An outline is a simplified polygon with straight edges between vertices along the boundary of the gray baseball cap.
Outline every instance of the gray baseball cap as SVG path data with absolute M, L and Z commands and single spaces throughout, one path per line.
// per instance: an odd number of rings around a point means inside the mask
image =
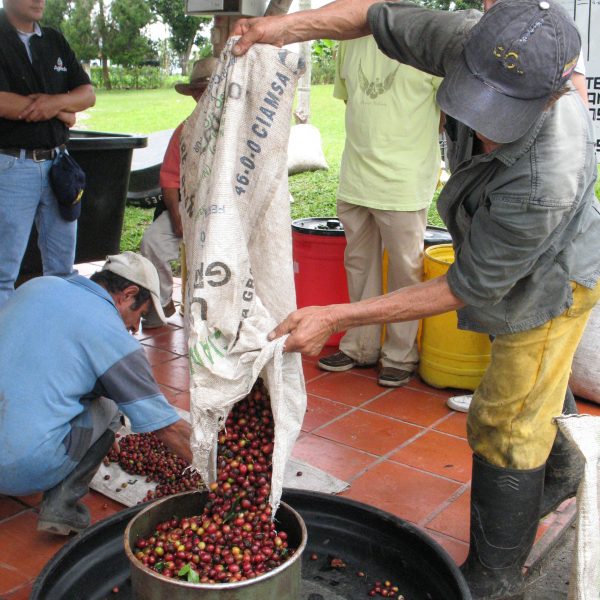
M 152 306 L 154 312 L 159 319 L 166 324 L 166 318 L 160 300 L 160 285 L 157 271 L 153 264 L 146 258 L 136 253 L 129 251 L 116 255 L 110 255 L 106 257 L 106 261 L 101 270 L 108 270 L 148 290 L 151 294 Z
M 580 54 L 581 40 L 574 21 L 555 0 L 500 0 L 482 17 L 465 42 L 461 62 L 444 78 L 437 95 L 437 102 L 444 112 L 464 123 L 487 138 L 498 143 L 509 143 L 523 136 L 536 120 L 553 94 L 562 88 L 571 76 Z

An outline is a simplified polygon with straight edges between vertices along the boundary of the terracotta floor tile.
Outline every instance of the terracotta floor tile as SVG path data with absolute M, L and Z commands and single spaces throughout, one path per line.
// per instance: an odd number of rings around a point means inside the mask
M 461 542 L 429 531 L 427 533 L 440 544 L 453 559 L 457 565 L 461 565 L 467 558 L 469 546 L 468 543 Z
M 323 377 L 327 375 L 327 373 L 319 368 L 315 363 L 304 359 L 302 362 L 305 381 L 308 382 L 318 377 Z
M 148 361 L 151 367 L 173 360 L 179 357 L 179 355 L 173 353 L 150 345 L 142 344 L 144 348 Z
M 420 432 L 420 428 L 397 421 L 390 418 L 360 410 L 358 410 L 319 430 L 318 435 L 379 456 L 386 454 L 413 436 Z
M 470 490 L 466 490 L 459 498 L 453 501 L 451 505 L 446 508 L 425 525 L 428 532 L 432 530 L 437 532 L 442 533 L 467 543 L 469 542 L 470 518 Z
M 158 383 L 180 391 L 184 391 L 189 390 L 189 360 L 185 357 L 180 357 L 170 361 L 153 366 L 154 377 Z
M 3 600 L 29 600 L 32 590 L 32 584 L 26 584 L 26 585 L 11 593 L 1 599 Z
M 424 519 L 451 496 L 459 488 L 458 484 L 388 461 L 385 461 L 376 465 L 352 482 L 351 488 L 341 494 L 377 507 L 415 523 L 419 522 Z
M 15 591 L 27 584 L 29 580 L 29 578 L 14 567 L 6 564 L 0 560 L 0 598 L 5 598 L 5 596 L 9 592 Z
M 467 421 L 467 414 L 458 412 L 451 411 L 452 413 L 448 418 L 434 427 L 434 429 L 442 432 L 461 437 L 466 439 L 467 435 L 466 425 Z
M 43 494 L 41 493 L 32 494 L 27 496 L 22 496 L 18 497 L 19 501 L 31 507 L 37 507 L 41 503 Z
M 3 562 L 16 568 L 31 577 L 35 577 L 47 562 L 70 538 L 63 536 L 59 536 L 37 531 L 38 514 L 31 510 L 19 514 L 12 518 L 0 524 L 0 550 Z M 20 548 L 18 553 L 2 551 L 1 547 L 8 548 Z
M 465 440 L 433 431 L 431 431 L 390 456 L 388 459 L 465 483 L 471 479 L 472 452 Z
M 348 406 L 328 400 L 316 397 L 308 393 L 307 404 L 307 411 L 304 418 L 302 426 L 303 431 L 309 432 L 327 423 L 333 419 L 351 410 Z
M 173 326 L 168 325 L 156 328 L 143 329 L 143 325 L 134 336 L 134 337 L 140 341 L 148 341 L 154 338 L 168 333 L 174 331 L 176 331 L 180 328 Z
M 190 410 L 190 391 L 185 391 L 177 394 L 173 400 L 172 404 L 177 407 L 185 410 L 189 412 Z
M 118 512 L 126 508 L 124 505 L 109 498 L 93 490 L 92 490 L 82 499 L 83 503 L 87 506 L 90 511 L 92 520 L 92 524 L 109 517 Z
M 294 446 L 293 456 L 323 470 L 343 480 L 351 480 L 354 476 L 376 460 L 373 456 L 361 452 L 311 434 L 306 434 L 301 436 Z
M 177 394 L 183 393 L 179 390 L 177 390 L 164 385 L 159 385 L 160 390 L 171 404 L 175 405 L 176 401 Z
M 188 349 L 187 340 L 184 329 L 169 327 L 160 330 L 156 330 L 156 334 L 144 340 L 145 344 L 173 352 L 182 356 L 187 355 Z
M 369 378 L 360 376 L 350 372 L 344 372 L 340 373 L 332 373 L 326 377 L 312 382 L 307 385 L 307 392 L 336 401 L 353 406 L 357 406 L 383 393 L 385 389 L 378 386 L 376 382 Z
M 12 516 L 28 508 L 13 498 L 6 496 L 0 495 L 0 521 L 7 518 Z
M 443 398 L 420 391 L 414 390 L 405 387 L 393 391 L 372 401 L 362 408 L 388 416 L 389 416 L 422 426 L 428 426 L 449 413 Z
M 594 403 L 590 401 L 578 400 L 577 403 L 578 409 L 580 414 L 589 414 L 595 416 L 600 416 L 600 405 Z
M 449 396 L 456 395 L 464 392 L 458 392 L 457 390 L 444 388 L 443 389 L 437 388 L 430 386 L 421 380 L 418 375 L 413 377 L 409 383 L 406 387 L 422 391 L 445 398 L 448 398 Z

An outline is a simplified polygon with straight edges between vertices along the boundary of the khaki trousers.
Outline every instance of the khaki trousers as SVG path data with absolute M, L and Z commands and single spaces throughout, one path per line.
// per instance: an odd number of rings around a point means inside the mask
M 424 236 L 427 220 L 427 209 L 416 211 L 383 211 L 348 203 L 338 199 L 337 205 L 338 215 L 345 229 L 347 244 L 344 258 L 350 301 L 355 302 L 382 294 L 382 256 L 383 246 L 388 252 L 389 258 L 388 281 L 388 292 L 422 281 Z M 381 359 L 381 366 L 414 371 L 419 359 L 416 341 L 418 321 L 387 324 L 385 342 L 381 347 L 381 326 L 377 325 L 359 327 L 349 330 L 340 341 L 340 350 L 359 363 L 374 363 Z
M 561 414 L 574 354 L 581 338 L 591 310 L 600 297 L 600 283 L 592 290 L 572 282 L 573 304 L 567 311 L 537 328 L 514 334 L 496 336 L 492 345 L 491 363 L 473 397 L 467 421 L 468 440 L 473 451 L 492 464 L 500 467 L 524 470 L 538 468 L 546 462 L 557 432 L 553 418 Z

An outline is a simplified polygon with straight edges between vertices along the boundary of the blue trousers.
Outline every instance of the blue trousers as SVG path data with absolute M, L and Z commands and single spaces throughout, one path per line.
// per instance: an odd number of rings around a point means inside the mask
M 52 161 L 35 162 L 31 159 L 24 159 L 23 152 L 20 158 L 0 154 L 0 309 L 14 291 L 14 286 L 27 245 L 32 225 L 36 225 L 44 275 L 66 276 L 73 272 L 75 253 L 77 221 L 67 222 L 60 215 L 57 201 L 50 186 L 49 173 Z

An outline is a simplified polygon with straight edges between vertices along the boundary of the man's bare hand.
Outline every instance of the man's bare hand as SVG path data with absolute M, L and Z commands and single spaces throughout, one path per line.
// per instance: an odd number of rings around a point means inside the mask
M 62 104 L 61 95 L 37 94 L 33 94 L 28 96 L 32 101 L 23 112 L 19 115 L 19 119 L 29 122 L 47 121 L 57 116 L 62 109 Z
M 237 21 L 231 35 L 241 37 L 233 49 L 233 53 L 239 56 L 245 54 L 250 47 L 256 43 L 271 44 L 280 47 L 291 41 L 285 38 L 288 30 L 285 24 L 286 20 L 286 16 L 272 16 L 270 17 L 262 17 L 247 19 L 241 19 Z
M 66 127 L 72 128 L 76 123 L 76 113 L 64 111 L 61 111 L 55 116 L 60 120 L 64 122 L 68 126 Z
M 335 317 L 336 304 L 332 306 L 307 307 L 293 312 L 273 331 L 268 335 L 269 340 L 273 340 L 284 335 L 289 334 L 284 347 L 285 352 L 298 352 L 312 356 L 319 354 L 329 337 L 336 332 L 337 321 Z

